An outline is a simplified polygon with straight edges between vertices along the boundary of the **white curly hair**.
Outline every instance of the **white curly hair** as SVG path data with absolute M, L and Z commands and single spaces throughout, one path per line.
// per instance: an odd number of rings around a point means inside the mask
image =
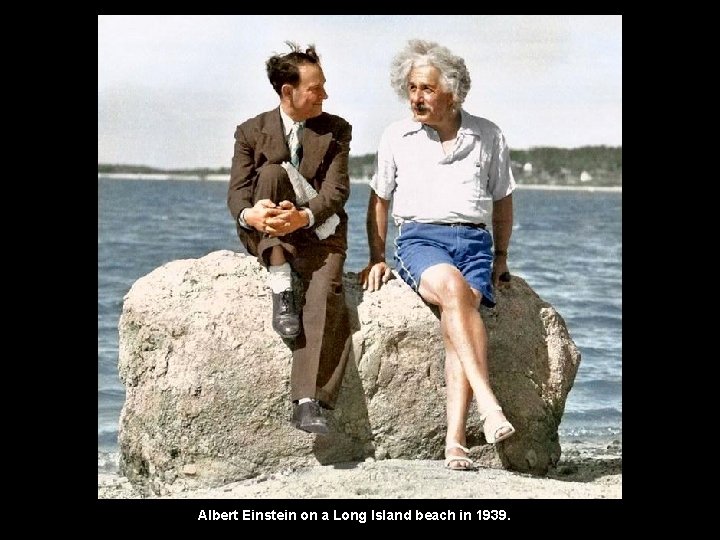
M 453 54 L 449 49 L 434 42 L 414 39 L 408 41 L 408 45 L 394 57 L 391 66 L 391 85 L 401 99 L 408 99 L 408 78 L 410 71 L 414 68 L 428 65 L 433 66 L 440 71 L 441 83 L 446 91 L 452 92 L 454 99 L 454 104 L 456 108 L 460 107 L 464 101 L 471 86 L 471 79 L 463 58 Z

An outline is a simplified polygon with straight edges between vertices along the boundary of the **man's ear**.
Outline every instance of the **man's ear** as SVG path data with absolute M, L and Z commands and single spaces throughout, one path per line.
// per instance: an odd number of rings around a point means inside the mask
M 282 85 L 281 90 L 281 97 L 284 99 L 291 99 L 293 90 L 294 89 L 292 85 L 288 83 Z

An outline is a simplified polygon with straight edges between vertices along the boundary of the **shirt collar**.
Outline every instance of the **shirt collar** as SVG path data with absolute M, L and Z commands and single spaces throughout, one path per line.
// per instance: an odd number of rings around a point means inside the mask
M 480 137 L 482 134 L 477 123 L 473 121 L 472 117 L 461 108 L 461 125 L 458 131 L 458 135 L 462 134 L 466 134 L 475 136 Z
M 408 118 L 403 122 L 402 127 L 402 135 L 408 135 L 420 131 L 423 127 L 422 123 L 414 120 L 414 118 Z
M 280 113 L 283 125 L 284 131 L 285 136 L 288 137 L 292 129 L 293 125 L 296 122 L 291 118 L 283 111 L 282 107 L 280 107 Z M 301 126 L 304 126 L 305 121 L 300 121 Z
M 463 134 L 467 134 L 476 136 L 480 136 L 481 134 L 476 125 L 472 122 L 470 116 L 462 109 L 460 110 L 461 116 L 461 124 L 458 130 L 458 135 Z M 420 131 L 425 126 L 420 122 L 416 121 L 412 118 L 408 118 L 402 125 L 402 135 L 408 135 Z

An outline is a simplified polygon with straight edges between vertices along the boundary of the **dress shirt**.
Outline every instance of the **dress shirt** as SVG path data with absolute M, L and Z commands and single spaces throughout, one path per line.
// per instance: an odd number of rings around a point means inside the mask
M 512 193 L 515 187 L 507 143 L 499 127 L 486 119 L 471 115 L 461 109 L 461 124 L 452 150 L 445 154 L 437 132 L 431 127 L 409 118 L 392 123 L 382 134 L 376 160 L 376 169 L 370 184 L 377 195 L 387 200 L 394 198 L 392 214 L 397 224 L 407 221 L 426 223 L 492 223 L 492 203 Z

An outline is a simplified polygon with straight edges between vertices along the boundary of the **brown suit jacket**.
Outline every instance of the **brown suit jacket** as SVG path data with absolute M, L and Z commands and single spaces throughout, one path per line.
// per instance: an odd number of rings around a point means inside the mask
M 296 231 L 307 241 L 318 241 L 312 230 L 336 212 L 341 221 L 336 234 L 323 241 L 343 250 L 347 250 L 347 216 L 344 207 L 350 193 L 348 169 L 349 148 L 351 137 L 351 125 L 339 116 L 324 113 L 306 120 L 302 142 L 302 156 L 299 171 L 318 192 L 318 196 L 307 203 L 316 221 L 312 229 Z M 253 196 L 259 172 L 266 164 L 279 164 L 290 159 L 290 153 L 283 130 L 279 107 L 248 120 L 237 127 L 228 194 L 228 205 L 235 222 L 243 209 L 254 206 Z M 261 236 L 259 232 L 244 229 L 237 224 L 238 234 L 246 247 L 257 245 Z

